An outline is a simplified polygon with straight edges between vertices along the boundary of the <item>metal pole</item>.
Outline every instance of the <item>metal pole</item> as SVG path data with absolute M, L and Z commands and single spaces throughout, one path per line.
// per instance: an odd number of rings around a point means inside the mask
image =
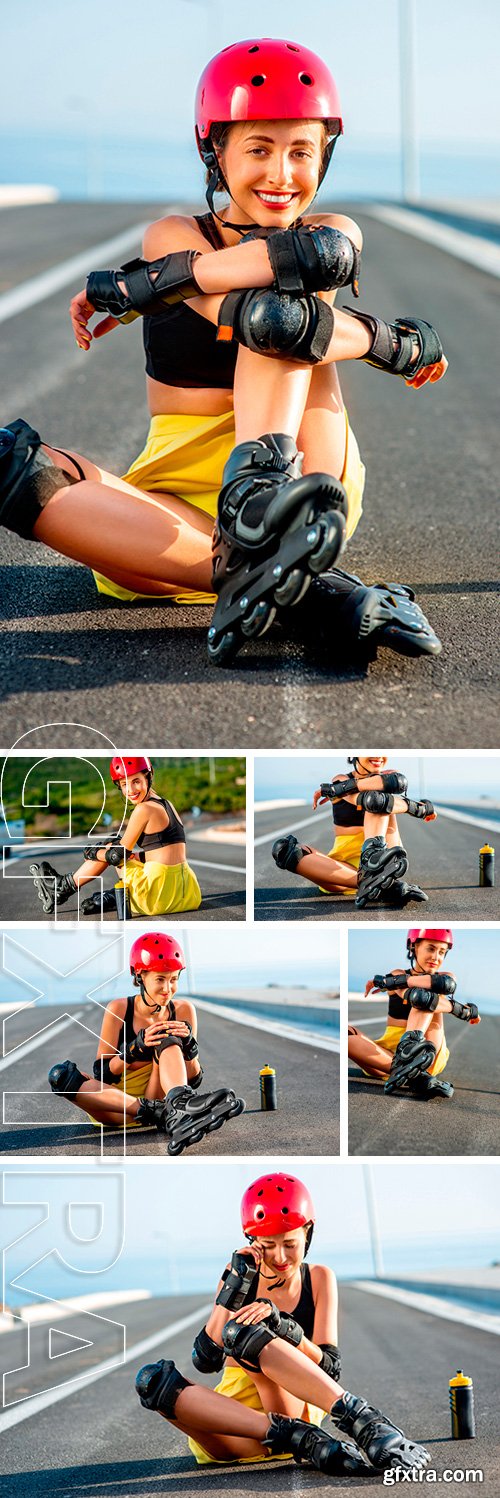
M 195 981 L 191 949 L 190 934 L 188 930 L 184 930 L 183 935 L 183 943 L 186 960 L 186 976 L 188 992 L 190 994 L 194 993 L 195 989 Z
M 418 201 L 420 197 L 420 172 L 417 124 L 416 23 L 415 0 L 399 0 L 400 97 L 401 121 L 401 157 L 402 197 L 404 201 Z
M 362 1168 L 364 1179 L 371 1247 L 374 1277 L 378 1278 L 384 1276 L 384 1269 L 382 1248 L 379 1229 L 376 1199 L 374 1190 L 371 1166 L 364 1164 Z
M 426 794 L 425 787 L 425 762 L 422 756 L 419 756 L 418 764 L 419 766 L 419 795 L 420 799 L 425 799 Z

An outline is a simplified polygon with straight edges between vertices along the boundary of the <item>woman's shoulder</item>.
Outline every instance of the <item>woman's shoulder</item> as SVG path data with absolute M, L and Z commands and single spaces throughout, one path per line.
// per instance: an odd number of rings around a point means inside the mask
M 197 248 L 208 251 L 212 248 L 193 217 L 186 215 L 170 215 L 158 219 L 148 226 L 145 232 L 143 242 L 143 253 L 146 258 L 153 259 L 176 250 L 191 248 Z
M 108 1014 L 115 1015 L 120 1018 L 123 1018 L 125 1014 L 128 1002 L 127 997 L 113 999 L 106 1005 L 106 1011 Z
M 323 213 L 318 213 L 304 217 L 304 224 L 314 226 L 325 226 L 337 229 L 349 237 L 360 251 L 363 245 L 363 235 L 360 227 L 353 219 L 346 215 Z
M 309 1264 L 312 1286 L 318 1289 L 322 1286 L 336 1284 L 336 1277 L 334 1271 L 328 1266 L 317 1264 Z

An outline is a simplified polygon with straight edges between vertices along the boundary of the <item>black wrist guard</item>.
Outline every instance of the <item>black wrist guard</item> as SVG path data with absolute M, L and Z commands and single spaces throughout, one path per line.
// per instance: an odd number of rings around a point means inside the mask
M 273 1301 L 265 1297 L 261 1297 L 262 1303 L 267 1303 L 271 1308 L 270 1315 L 266 1317 L 266 1323 L 278 1337 L 297 1347 L 303 1339 L 303 1329 L 291 1314 L 280 1311 Z
M 161 311 L 162 307 L 202 294 L 193 276 L 193 264 L 200 252 L 192 249 L 185 251 L 177 251 L 148 263 L 138 256 L 119 269 L 91 272 L 87 280 L 86 290 L 88 299 L 95 308 L 125 323 L 129 322 L 139 315 L 150 314 Z M 124 283 L 125 293 L 120 288 L 118 282 Z
M 126 855 L 128 855 L 129 850 L 120 844 L 115 844 L 105 850 L 105 862 L 111 866 L 118 866 L 122 864 Z
M 103 842 L 92 845 L 89 845 L 84 848 L 83 853 L 85 859 L 95 861 L 98 857 L 98 850 L 103 848 Z M 103 850 L 101 857 L 98 861 L 105 863 L 107 861 Z
M 206 1327 L 203 1327 L 195 1339 L 192 1351 L 192 1361 L 199 1372 L 208 1374 L 222 1370 L 225 1358 L 224 1350 L 215 1342 L 207 1332 Z
M 118 1078 L 110 1069 L 111 1056 L 100 1056 L 94 1061 L 92 1070 L 94 1079 L 100 1082 L 101 1080 L 106 1085 L 111 1085 L 117 1082 Z
M 276 287 L 280 293 L 298 294 L 304 292 L 315 292 L 351 285 L 355 296 L 359 295 L 360 252 L 349 237 L 341 231 L 330 226 L 324 225 L 285 230 L 252 232 L 244 238 L 265 237 L 267 249 Z
M 404 972 L 395 974 L 397 973 L 391 973 L 384 975 L 375 974 L 374 979 L 375 986 L 380 989 L 390 992 L 406 988 L 412 974 Z
M 141 1029 L 135 1036 L 133 1040 L 127 1043 L 123 1041 L 118 1050 L 118 1055 L 127 1063 L 133 1063 L 144 1060 L 152 1060 L 152 1049 L 144 1044 L 145 1030 Z
M 459 1019 L 465 1022 L 470 1022 L 470 1020 L 478 1018 L 479 1014 L 477 1005 L 473 1003 L 463 1003 L 451 997 L 450 1001 L 452 1014 Z
M 353 773 L 345 777 L 337 777 L 331 782 L 330 795 L 334 797 L 342 797 L 357 792 L 358 788 L 358 783 Z
M 345 313 L 357 318 L 367 326 L 373 335 L 373 341 L 369 352 L 361 357 L 364 361 L 383 371 L 392 373 L 408 380 L 413 379 L 422 369 L 439 362 L 443 356 L 443 349 L 438 335 L 432 326 L 420 319 L 397 319 L 394 324 L 389 324 L 369 314 L 345 307 Z
M 439 995 L 444 995 L 448 997 L 455 993 L 457 984 L 455 978 L 449 974 L 433 974 L 431 977 L 431 991 Z
M 433 804 L 427 800 L 414 801 L 405 796 L 407 807 L 407 813 L 421 820 L 433 820 L 435 815 Z
M 322 1351 L 322 1356 L 319 1367 L 329 1375 L 334 1381 L 339 1381 L 341 1370 L 341 1357 L 339 1348 L 333 1344 L 318 1344 Z
M 222 1305 L 231 1310 L 239 1310 L 242 1306 L 255 1298 L 255 1292 L 258 1281 L 258 1270 L 253 1259 L 241 1252 L 235 1251 L 232 1256 L 230 1270 L 225 1270 L 222 1276 L 224 1283 L 216 1299 L 216 1304 Z
M 405 990 L 404 997 L 411 1006 L 416 1008 L 421 1011 L 432 1012 L 436 1010 L 438 1003 L 438 995 L 422 988 L 412 987 Z
M 185 1037 L 181 1037 L 182 1051 L 185 1060 L 193 1060 L 197 1058 L 199 1054 L 199 1049 L 197 1039 L 193 1035 L 191 1026 L 186 1022 L 189 1031 L 189 1035 Z

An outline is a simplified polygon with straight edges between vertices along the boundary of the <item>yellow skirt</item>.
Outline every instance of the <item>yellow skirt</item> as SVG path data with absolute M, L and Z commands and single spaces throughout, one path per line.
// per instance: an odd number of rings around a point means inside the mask
M 228 1397 L 254 1410 L 264 1411 L 255 1385 L 249 1374 L 242 1368 L 225 1366 L 221 1381 L 217 1386 L 216 1392 Z M 188 1445 L 198 1464 L 226 1464 L 211 1456 L 195 1439 L 188 1437 Z M 311 1424 L 319 1426 L 325 1416 L 325 1411 L 307 1404 L 305 1418 Z M 250 1457 L 228 1458 L 228 1464 L 252 1462 L 277 1459 L 263 1454 Z M 290 1460 L 290 1454 L 283 1453 L 283 1460 Z
M 347 863 L 356 870 L 359 866 L 361 851 L 364 836 L 363 827 L 354 833 L 341 833 L 336 835 L 334 846 L 326 856 Z M 353 896 L 353 889 L 349 887 L 343 888 L 339 885 L 335 891 L 335 896 L 343 893 Z M 319 886 L 323 893 L 333 893 Z
M 395 1053 L 398 1044 L 404 1032 L 405 1027 L 401 1025 L 389 1025 L 386 1028 L 382 1036 L 376 1039 L 375 1043 L 380 1045 L 391 1054 Z M 445 1068 L 449 1058 L 449 1050 L 443 1035 L 443 1041 L 433 1063 L 427 1070 L 430 1075 L 435 1076 L 441 1073 Z M 371 1076 L 371 1072 L 364 1072 L 364 1075 Z
M 112 1084 L 116 1090 L 123 1094 L 126 1090 L 127 1096 L 140 1097 L 144 1095 L 152 1070 L 152 1064 L 148 1062 L 139 1068 L 135 1069 L 127 1068 L 126 1075 L 126 1087 L 125 1083 L 125 1073 Z M 141 1127 L 134 1119 L 128 1119 L 123 1115 L 126 1129 Z M 90 1115 L 87 1116 L 94 1127 L 101 1127 L 100 1123 Z M 104 1124 L 103 1128 L 114 1128 L 121 1127 L 121 1123 L 114 1125 Z
M 235 445 L 234 412 L 215 416 L 183 414 L 153 416 L 144 448 L 123 478 L 138 488 L 151 492 L 165 492 L 173 494 L 215 518 L 224 467 Z M 366 470 L 361 460 L 357 441 L 350 427 L 346 412 L 346 456 L 341 480 L 346 490 L 349 507 L 347 529 L 347 539 L 352 535 L 360 519 Z M 156 596 L 168 603 L 205 604 L 214 602 L 214 595 L 186 590 L 170 596 L 131 592 L 100 574 L 94 573 L 98 591 L 123 601 Z
M 198 909 L 202 900 L 202 896 L 198 880 L 187 862 L 169 866 L 151 861 L 145 863 L 131 862 L 122 870 L 121 881 L 128 891 L 131 916 L 159 916 Z

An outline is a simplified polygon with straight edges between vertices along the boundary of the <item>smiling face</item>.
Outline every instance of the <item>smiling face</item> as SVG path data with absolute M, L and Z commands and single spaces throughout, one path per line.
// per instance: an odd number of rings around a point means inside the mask
M 167 972 L 152 972 L 144 970 L 140 973 L 145 989 L 149 1006 L 156 1006 L 158 1010 L 166 1007 L 177 991 L 180 975 L 179 971 Z
M 316 120 L 246 122 L 232 125 L 226 134 L 222 148 L 216 148 L 221 167 L 230 192 L 229 221 L 237 213 L 239 222 L 255 223 L 263 227 L 287 227 L 308 210 L 317 190 L 326 136 L 324 124 Z
M 263 1262 L 269 1274 L 279 1275 L 280 1279 L 291 1278 L 294 1272 L 299 1268 L 305 1257 L 307 1228 L 302 1227 L 280 1235 L 259 1237 L 254 1240 L 263 1250 Z
M 119 781 L 120 788 L 124 797 L 133 804 L 138 804 L 146 798 L 149 788 L 149 777 L 144 773 L 137 773 Z
M 367 774 L 380 774 L 385 768 L 387 764 L 387 756 L 379 755 L 364 755 L 357 758 L 356 765 L 356 773 L 360 774 L 364 771 Z
M 430 974 L 437 972 L 442 965 L 446 957 L 448 950 L 448 945 L 444 942 L 433 941 L 426 938 L 415 943 L 415 951 L 416 963 L 418 967 L 423 973 Z

